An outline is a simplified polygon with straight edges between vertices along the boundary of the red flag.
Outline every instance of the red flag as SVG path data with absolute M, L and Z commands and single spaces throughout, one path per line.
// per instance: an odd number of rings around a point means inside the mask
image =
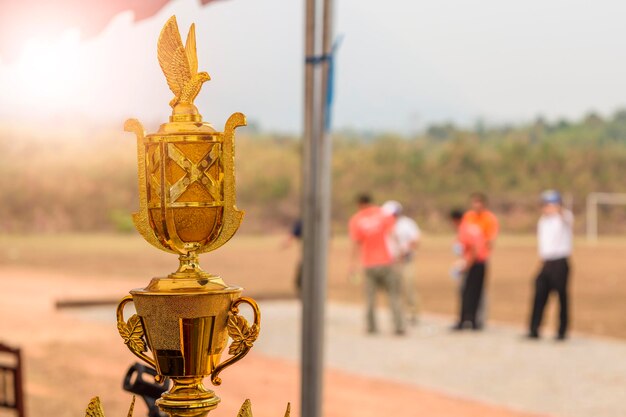
M 32 37 L 43 38 L 60 35 L 65 29 L 73 28 L 79 29 L 83 37 L 95 36 L 102 31 L 113 17 L 123 11 L 130 10 L 134 12 L 136 22 L 149 17 L 157 13 L 170 0 L 21 0 L 17 1 L 0 1 L 0 59 L 5 61 L 12 59 L 16 56 L 24 41 Z M 203 6 L 215 0 L 200 0 Z

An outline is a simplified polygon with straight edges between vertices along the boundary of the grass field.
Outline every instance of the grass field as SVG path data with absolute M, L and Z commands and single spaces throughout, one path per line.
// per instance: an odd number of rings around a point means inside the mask
M 177 264 L 175 256 L 161 252 L 151 247 L 136 235 L 91 234 L 81 235 L 68 235 L 18 236 L 0 235 L 0 275 L 7 267 L 59 273 L 69 278 L 94 283 L 94 298 L 98 297 L 97 282 L 111 277 L 128 279 L 129 283 L 147 282 L 151 277 L 166 274 L 174 270 Z M 573 262 L 572 299 L 573 330 L 590 334 L 622 338 L 626 338 L 626 238 L 612 238 L 601 239 L 597 245 L 590 245 L 583 241 L 577 241 Z M 298 251 L 296 247 L 281 249 L 282 236 L 239 235 L 219 251 L 202 257 L 204 270 L 221 275 L 228 283 L 245 286 L 249 294 L 260 296 L 294 296 L 293 280 Z M 490 319 L 525 326 L 529 312 L 533 278 L 539 265 L 535 252 L 534 239 L 530 236 L 504 236 L 498 242 L 490 268 L 488 282 Z M 417 285 L 423 311 L 452 315 L 457 311 L 457 284 L 448 277 L 448 269 L 453 259 L 450 250 L 452 236 L 426 236 L 418 257 Z M 334 238 L 331 244 L 330 269 L 328 292 L 330 299 L 358 303 L 362 300 L 360 286 L 348 280 L 347 273 L 349 242 L 344 236 Z M 547 312 L 546 333 L 551 333 L 554 327 L 555 303 L 551 303 Z M 124 293 L 131 288 L 121 288 L 119 293 Z

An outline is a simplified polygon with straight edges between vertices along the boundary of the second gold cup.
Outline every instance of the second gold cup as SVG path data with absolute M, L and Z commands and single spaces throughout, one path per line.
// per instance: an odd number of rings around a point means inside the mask
M 209 375 L 214 386 L 222 383 L 218 375 L 222 370 L 244 357 L 249 351 L 257 337 L 260 329 L 260 312 L 255 300 L 240 296 L 242 288 L 226 286 L 220 279 L 211 280 L 156 278 L 144 289 L 135 289 L 119 303 L 117 310 L 117 322 L 119 332 L 130 351 L 156 369 L 160 377 L 170 377 L 174 385 L 162 397 L 157 404 L 165 411 L 172 409 L 201 408 L 207 411 L 216 407 L 220 399 L 212 392 L 204 387 L 202 380 Z M 239 304 L 247 304 L 252 308 L 254 319 L 251 326 L 239 312 Z M 138 313 L 124 320 L 124 306 L 133 301 Z M 220 363 L 222 354 L 226 347 L 229 335 L 232 340 L 229 350 L 230 357 Z M 152 357 L 146 353 L 149 347 Z

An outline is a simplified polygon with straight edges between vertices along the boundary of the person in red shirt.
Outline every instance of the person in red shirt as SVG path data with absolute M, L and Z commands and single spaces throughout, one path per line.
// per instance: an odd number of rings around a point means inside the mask
M 349 233 L 354 244 L 350 270 L 351 274 L 355 273 L 360 265 L 364 269 L 365 279 L 367 332 L 372 333 L 377 333 L 377 326 L 375 314 L 375 302 L 378 289 L 387 291 L 396 334 L 401 335 L 405 333 L 404 315 L 402 309 L 402 282 L 399 274 L 395 267 L 395 260 L 388 245 L 388 238 L 393 229 L 395 222 L 394 216 L 388 214 L 380 207 L 373 204 L 370 196 L 365 194 L 358 197 L 358 212 L 352 216 L 349 222 Z
M 465 328 L 466 322 L 470 324 L 472 329 L 477 330 L 481 328 L 480 324 L 477 319 L 477 312 L 484 284 L 485 270 L 485 262 L 488 258 L 489 250 L 488 242 L 479 226 L 465 220 L 461 210 L 453 210 L 449 215 L 457 230 L 457 242 L 461 249 L 461 253 L 463 260 L 463 266 L 461 271 L 464 275 L 464 282 L 461 295 L 461 304 L 459 321 L 453 328 L 453 330 L 461 330 Z

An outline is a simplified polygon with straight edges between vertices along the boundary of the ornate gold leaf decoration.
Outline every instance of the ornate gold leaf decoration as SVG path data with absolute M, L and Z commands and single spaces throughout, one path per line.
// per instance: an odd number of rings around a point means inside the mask
M 237 417 L 253 417 L 251 406 L 251 403 L 249 399 L 246 399 L 239 411 Z M 288 403 L 286 408 L 285 417 L 290 417 L 290 403 Z
M 103 409 L 99 397 L 95 396 L 97 397 L 92 398 L 90 402 L 87 407 L 85 417 L 105 417 Z M 129 411 L 127 417 L 132 417 L 134 409 L 135 401 L 136 397 L 133 396 Z
M 144 339 L 144 331 L 139 316 L 134 313 L 127 322 L 119 321 L 117 322 L 118 331 L 125 344 L 127 344 L 132 351 L 141 352 L 145 352 L 147 349 Z
M 252 417 L 251 403 L 249 399 L 246 399 L 241 407 L 239 413 L 238 411 L 237 417 Z
M 133 417 L 134 408 L 135 402 L 136 397 L 133 394 L 132 400 L 127 417 Z
M 104 413 L 99 397 L 95 396 L 97 397 L 92 398 L 87 407 L 85 417 L 104 417 Z
M 210 80 L 208 73 L 204 72 L 197 72 L 198 66 L 196 47 L 195 25 L 191 25 L 185 47 L 183 45 L 179 30 L 175 16 L 172 16 L 166 23 L 161 32 L 158 42 L 158 59 L 169 86 L 175 97 L 171 100 L 170 105 L 173 108 L 180 104 L 192 105 L 195 98 L 198 94 L 204 82 Z
M 252 347 L 254 342 L 257 338 L 260 330 L 256 324 L 249 326 L 247 321 L 244 317 L 231 313 L 227 322 L 228 333 L 232 340 L 233 340 L 229 348 L 229 355 L 238 355 L 243 351 Z

